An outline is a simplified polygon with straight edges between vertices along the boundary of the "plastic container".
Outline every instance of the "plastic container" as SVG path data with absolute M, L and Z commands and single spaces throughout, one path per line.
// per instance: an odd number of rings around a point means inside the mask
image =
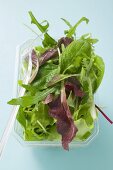
M 16 64 L 16 68 L 15 73 L 16 71 L 15 80 L 15 85 L 14 83 L 15 91 L 15 97 L 18 97 L 20 89 L 20 87 L 18 85 L 18 80 L 23 79 L 23 75 L 22 74 L 28 70 L 24 70 L 25 68 L 23 66 L 23 61 L 27 52 L 28 51 L 29 51 L 36 45 L 40 45 L 41 41 L 40 38 L 35 38 L 37 39 L 31 39 L 25 42 L 19 46 L 18 45 L 19 55 Z M 17 120 L 15 120 L 14 129 L 15 136 L 18 141 L 23 145 L 26 146 L 43 146 L 52 146 L 56 147 L 57 146 L 61 146 L 61 141 L 24 141 L 23 136 L 23 129 L 22 127 Z M 86 146 L 87 145 L 92 141 L 93 141 L 96 136 L 98 135 L 99 129 L 99 123 L 97 118 L 95 121 L 95 125 L 94 130 L 93 130 L 91 135 L 84 141 L 79 141 L 75 140 L 70 143 L 70 147 Z

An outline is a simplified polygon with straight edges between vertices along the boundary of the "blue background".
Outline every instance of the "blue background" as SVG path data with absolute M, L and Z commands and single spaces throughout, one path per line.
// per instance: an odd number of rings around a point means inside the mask
M 83 33 L 92 32 L 94 36 L 99 38 L 100 40 L 96 47 L 96 52 L 101 56 L 102 56 L 106 64 L 106 69 L 104 78 L 101 86 L 98 91 L 98 102 L 104 109 L 104 110 L 113 121 L 113 108 L 112 110 L 113 102 L 113 0 L 55 0 L 57 1 L 49 0 L 9 0 L 11 1 L 5 0 L 4 1 L 0 0 L 0 128 L 1 133 L 3 128 L 10 113 L 11 107 L 7 105 L 7 101 L 12 97 L 13 93 L 14 66 L 15 60 L 15 50 L 16 46 L 25 40 L 30 38 L 34 36 L 32 32 L 27 29 L 22 23 L 31 24 L 27 12 L 31 9 L 37 17 L 41 20 L 46 19 L 50 21 L 51 25 L 50 29 L 51 34 L 57 37 L 62 36 L 63 31 L 66 27 L 64 23 L 59 19 L 63 17 L 70 20 L 73 25 L 77 20 L 83 16 L 89 17 L 90 21 L 89 25 L 82 24 L 78 29 L 78 35 Z M 3 155 L 2 159 L 0 161 L 0 170 L 54 170 L 67 170 L 71 169 L 82 170 L 113 170 L 113 126 L 111 125 L 100 115 L 99 117 L 100 121 L 100 131 L 99 135 L 94 142 L 87 147 L 83 148 L 76 148 L 67 152 L 60 148 L 27 148 L 20 145 L 14 137 L 15 136 L 11 135 Z

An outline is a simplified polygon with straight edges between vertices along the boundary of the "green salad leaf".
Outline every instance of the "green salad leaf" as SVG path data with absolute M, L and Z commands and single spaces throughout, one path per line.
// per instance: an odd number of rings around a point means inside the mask
M 49 26 L 49 24 L 47 20 L 45 20 L 41 23 L 38 22 L 37 19 L 36 19 L 31 11 L 29 11 L 29 14 L 31 18 L 31 23 L 36 25 L 41 32 L 44 33 L 44 40 L 42 42 L 43 46 L 46 47 L 51 47 L 55 45 L 56 45 L 56 41 L 47 33 L 47 30 Z M 42 24 L 45 23 L 47 24 L 43 26 Z
M 66 24 L 70 29 L 72 26 L 70 23 L 70 22 L 63 18 L 61 18 Z
M 38 22 L 31 11 L 29 11 L 29 14 L 31 18 L 31 23 L 36 25 L 42 33 L 45 33 L 46 31 L 49 26 L 49 24 L 47 20 L 43 21 L 46 22 L 46 26 L 45 24 L 44 26 Z M 43 23 L 43 22 L 42 21 L 42 23 Z
M 56 88 L 54 87 L 50 88 L 49 88 L 42 91 L 36 93 L 34 96 L 28 95 L 14 99 L 12 99 L 12 100 L 8 102 L 8 104 L 15 105 L 19 105 L 23 107 L 26 107 L 31 105 L 36 104 L 40 101 L 42 101 L 45 97 L 51 93 L 55 92 Z
M 75 124 L 76 124 L 78 129 L 79 129 L 76 135 L 76 141 L 78 139 L 79 141 L 80 139 L 84 141 L 85 140 L 90 136 L 93 130 L 94 126 L 94 124 L 90 125 L 92 126 L 87 126 L 86 121 L 82 118 L 78 119 L 76 122 L 75 120 Z
M 85 56 L 87 58 L 91 56 L 91 44 L 86 40 L 78 39 L 80 40 L 74 40 L 63 52 L 60 57 L 61 58 L 60 67 L 60 72 L 62 73 L 66 72 L 64 73 L 68 73 L 72 74 L 79 71 L 82 65 L 81 64 L 82 61 Z
M 70 22 L 63 18 L 61 18 L 66 24 L 66 26 L 67 24 L 70 29 L 69 30 L 65 30 L 64 33 L 65 33 L 67 37 L 71 37 L 75 34 L 76 36 L 76 30 L 79 25 L 83 22 L 86 22 L 88 25 L 89 19 L 85 18 L 87 17 L 82 17 L 73 27 L 70 23 Z

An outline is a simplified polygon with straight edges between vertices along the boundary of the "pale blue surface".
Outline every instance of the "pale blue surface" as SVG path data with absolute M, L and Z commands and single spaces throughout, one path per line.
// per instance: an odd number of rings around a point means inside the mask
M 78 30 L 78 33 L 92 32 L 94 36 L 97 36 L 101 41 L 97 44 L 96 51 L 103 57 L 106 64 L 106 70 L 104 79 L 102 84 L 98 92 L 98 101 L 101 106 L 105 106 L 104 110 L 111 118 L 113 121 L 113 108 L 112 110 L 113 102 L 113 0 L 55 0 L 57 1 L 49 0 L 11 0 L 13 1 L 3 0 L 5 1 L 0 0 L 0 83 L 0 105 L 0 127 L 4 125 L 6 119 L 9 114 L 10 106 L 7 106 L 6 102 L 11 98 L 13 91 L 14 66 L 15 60 L 15 49 L 16 45 L 22 42 L 27 39 L 32 37 L 33 34 L 22 25 L 22 23 L 29 23 L 27 12 L 28 10 L 32 10 L 39 19 L 48 19 L 51 23 L 51 33 L 57 37 L 62 35 L 63 31 L 66 26 L 60 20 L 61 17 L 67 18 L 74 24 L 80 17 L 85 16 L 89 18 L 90 22 L 88 26 L 84 24 L 81 25 Z M 113 170 L 113 128 L 100 114 L 100 131 L 99 135 L 95 141 L 85 148 L 76 148 L 68 152 L 64 151 L 60 148 L 25 148 L 20 145 L 13 136 L 11 136 L 5 150 L 2 160 L 0 160 L 0 170 L 65 170 L 75 170 Z

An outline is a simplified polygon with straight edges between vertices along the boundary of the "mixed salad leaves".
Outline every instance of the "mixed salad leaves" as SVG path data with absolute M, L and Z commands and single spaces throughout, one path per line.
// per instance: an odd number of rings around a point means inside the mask
M 19 83 L 26 91 L 23 97 L 13 99 L 7 103 L 14 105 L 19 105 L 20 107 L 17 115 L 17 119 L 22 126 L 24 130 L 24 140 L 30 141 L 49 140 L 62 140 L 62 145 L 64 149 L 69 150 L 69 143 L 73 140 L 86 140 L 91 134 L 94 128 L 94 123 L 98 116 L 97 109 L 103 113 L 99 107 L 94 103 L 94 95 L 101 83 L 104 73 L 105 66 L 102 58 L 95 53 L 94 44 L 99 40 L 91 38 L 91 34 L 85 34 L 78 38 L 76 36 L 76 30 L 80 23 L 84 22 L 88 23 L 89 21 L 87 18 L 83 17 L 73 26 L 66 19 L 62 19 L 68 27 L 68 29 L 64 31 L 64 36 L 56 40 L 49 35 L 48 31 L 49 25 L 48 21 L 44 20 L 43 22 L 39 23 L 30 10 L 29 14 L 31 19 L 31 23 L 36 25 L 43 35 L 42 44 L 43 45 L 34 47 L 32 51 L 32 60 L 33 68 L 37 70 L 27 86 L 23 82 Z M 108 117 L 104 114 L 105 117 L 110 121 Z M 112 121 L 109 123 L 113 123 Z

